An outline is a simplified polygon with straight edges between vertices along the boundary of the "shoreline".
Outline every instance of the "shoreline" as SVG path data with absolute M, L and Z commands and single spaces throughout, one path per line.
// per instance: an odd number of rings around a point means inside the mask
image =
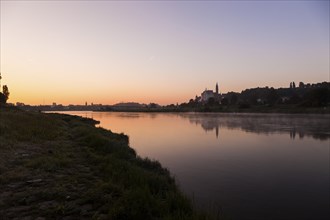
M 277 109 L 272 109 L 274 110 L 267 109 L 269 110 L 257 110 L 253 111 L 243 110 L 236 110 L 238 111 L 233 110 L 225 111 L 227 110 L 222 110 L 216 111 L 218 110 L 210 111 L 203 111 L 183 110 L 177 110 L 173 111 L 163 110 L 110 110 L 112 111 L 105 110 L 94 110 L 91 112 L 127 112 L 148 113 L 263 113 L 268 114 L 266 113 L 273 114 L 330 114 L 330 109 L 307 109 L 303 110 L 299 109 L 293 109 L 289 111 Z M 59 110 L 64 112 L 66 111 L 70 112 L 71 110 L 61 110 Z M 84 110 L 72 110 L 73 111 L 86 111 Z
M 215 109 L 211 111 L 198 110 L 188 109 L 175 110 L 157 109 L 146 110 L 144 109 L 132 109 L 110 110 L 97 110 L 83 109 L 79 110 L 73 109 L 74 110 L 60 109 L 42 109 L 44 110 L 36 109 L 21 109 L 30 112 L 84 112 L 88 111 L 93 112 L 120 112 L 153 113 L 248 113 L 281 114 L 330 114 L 330 108 L 320 109 L 321 108 L 313 109 L 289 109 L 291 110 L 285 109 L 257 109 L 259 108 L 251 110 L 252 109 L 238 109 L 222 110 L 224 109 L 219 110 Z

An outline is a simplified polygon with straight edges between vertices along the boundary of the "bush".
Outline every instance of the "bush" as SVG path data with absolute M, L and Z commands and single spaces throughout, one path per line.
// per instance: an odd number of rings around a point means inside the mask
M 0 104 L 5 104 L 7 100 L 6 96 L 4 94 L 0 92 Z

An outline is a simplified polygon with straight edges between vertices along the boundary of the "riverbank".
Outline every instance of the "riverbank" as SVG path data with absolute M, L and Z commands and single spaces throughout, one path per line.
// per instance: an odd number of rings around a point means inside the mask
M 330 114 L 330 106 L 316 107 L 289 104 L 273 105 L 250 105 L 246 103 L 244 104 L 231 105 L 215 104 L 200 104 L 196 105 L 189 103 L 184 103 L 179 105 L 160 106 L 154 107 L 122 107 L 100 106 L 81 106 L 77 107 L 73 106 L 61 106 L 63 105 L 55 106 L 32 106 L 26 105 L 17 107 L 23 110 L 30 111 L 40 112 L 41 111 L 45 112 L 48 111 L 87 111 L 110 112 L 144 112 L 148 113 L 157 112 L 163 113 L 164 112 L 170 112 L 174 113 L 179 112 L 207 112 L 230 113 L 272 113 L 295 114 Z
M 197 212 L 188 198 L 180 192 L 168 170 L 164 169 L 158 162 L 140 158 L 129 145 L 128 137 L 123 134 L 116 134 L 102 128 L 96 128 L 97 121 L 80 117 L 57 114 L 46 114 L 22 111 L 14 108 L 0 108 L 0 215 L 5 219 L 96 219 L 209 219 L 206 215 Z
M 156 112 L 163 113 L 170 113 L 191 112 L 199 112 L 206 113 L 210 112 L 219 113 L 270 113 L 293 114 L 330 114 L 330 107 L 316 108 L 304 108 L 300 107 L 282 106 L 247 106 L 249 107 L 243 106 L 201 106 L 196 108 L 186 107 L 169 108 L 165 107 L 164 108 L 144 109 L 111 109 L 93 110 L 99 112 L 133 112 L 158 113 Z

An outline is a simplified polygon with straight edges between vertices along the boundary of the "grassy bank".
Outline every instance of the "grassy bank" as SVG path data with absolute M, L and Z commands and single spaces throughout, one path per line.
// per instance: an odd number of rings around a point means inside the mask
M 208 217 L 195 211 L 190 200 L 181 193 L 167 170 L 161 167 L 158 162 L 138 157 L 133 149 L 128 146 L 128 137 L 123 134 L 116 134 L 104 129 L 95 127 L 96 121 L 79 117 L 56 114 L 47 114 L 27 112 L 15 109 L 1 107 L 0 112 L 0 216 L 4 219 L 97 219 L 208 219 Z

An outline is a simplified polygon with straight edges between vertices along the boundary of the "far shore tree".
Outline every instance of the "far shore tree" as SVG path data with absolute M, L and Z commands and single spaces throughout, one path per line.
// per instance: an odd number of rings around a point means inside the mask
M 300 82 L 299 84 L 299 88 L 304 88 L 305 86 L 303 82 Z

